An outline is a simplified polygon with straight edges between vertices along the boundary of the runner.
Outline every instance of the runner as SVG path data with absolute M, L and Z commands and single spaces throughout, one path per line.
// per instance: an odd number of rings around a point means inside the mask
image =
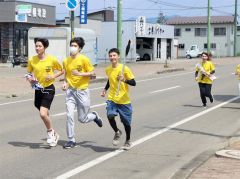
M 213 97 L 211 93 L 211 90 L 213 79 L 211 79 L 212 74 L 216 73 L 215 72 L 215 68 L 214 64 L 210 61 L 208 61 L 209 57 L 208 53 L 204 52 L 202 54 L 202 62 L 196 65 L 196 69 L 195 74 L 196 81 L 198 81 L 200 91 L 200 95 L 203 105 L 203 107 L 206 107 L 207 102 L 206 97 L 208 97 L 209 98 L 211 103 L 213 102 Z
M 239 94 L 240 96 L 240 64 L 238 64 L 236 68 L 235 76 L 236 75 L 238 76 L 239 84 L 238 82 Z
M 56 58 L 52 56 L 45 53 L 46 48 L 49 46 L 48 40 L 43 38 L 34 39 L 35 44 L 35 48 L 37 55 L 32 57 L 28 61 L 28 65 L 27 69 L 28 73 L 26 76 L 27 79 L 35 90 L 35 96 L 34 103 L 35 107 L 39 110 L 41 119 L 42 119 L 47 129 L 47 142 L 51 147 L 56 146 L 59 138 L 59 136 L 52 127 L 51 121 L 49 116 L 49 112 L 55 93 L 55 88 L 53 84 L 56 78 L 63 74 L 63 70 L 62 67 Z M 56 69 L 58 72 L 54 73 Z
M 110 58 L 111 65 L 106 68 L 106 73 L 108 77 L 108 80 L 106 85 L 100 96 L 105 97 L 107 90 L 110 88 L 108 96 L 107 105 L 106 110 L 107 108 L 107 117 L 111 126 L 115 133 L 112 144 L 115 145 L 115 146 L 119 144 L 119 140 L 122 134 L 122 130 L 118 129 L 115 119 L 115 115 L 116 116 L 119 114 L 121 121 L 123 124 L 125 129 L 126 135 L 126 140 L 123 149 L 127 150 L 131 148 L 131 144 L 130 139 L 131 132 L 132 110 L 132 106 L 130 101 L 129 90 L 128 85 L 135 86 L 136 86 L 136 81 L 135 83 L 134 77 L 130 69 L 126 66 L 125 65 L 124 71 L 122 76 L 121 72 L 123 65 L 123 64 L 118 63 L 118 61 L 120 57 L 120 53 L 118 49 L 114 48 L 112 48 L 109 52 L 109 60 Z M 118 86 L 119 79 L 121 81 L 119 93 L 120 94 L 116 95 Z
M 78 117 L 78 121 L 82 123 L 88 123 L 93 121 L 100 127 L 104 126 L 102 120 L 99 116 L 98 113 L 94 111 L 90 113 L 90 93 L 88 88 L 89 84 L 90 77 L 95 77 L 94 68 L 89 59 L 85 56 L 80 53 L 83 48 L 85 44 L 84 39 L 80 37 L 76 37 L 70 41 L 70 56 L 66 58 L 63 62 L 63 67 L 65 71 L 65 80 L 62 89 L 66 91 L 66 99 L 67 121 L 67 130 L 68 142 L 64 146 L 65 149 L 76 147 L 76 143 L 74 129 L 74 111 L 77 106 Z

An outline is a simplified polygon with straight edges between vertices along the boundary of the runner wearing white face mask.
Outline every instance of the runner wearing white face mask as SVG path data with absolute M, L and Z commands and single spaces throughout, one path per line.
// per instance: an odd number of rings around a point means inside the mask
M 90 93 L 88 88 L 90 79 L 91 77 L 95 76 L 94 69 L 93 65 L 91 63 L 89 58 L 80 53 L 85 44 L 84 39 L 80 37 L 70 40 L 70 56 L 66 58 L 63 62 L 63 67 L 65 71 L 65 80 L 62 89 L 66 91 L 66 99 L 67 121 L 67 130 L 68 142 L 64 146 L 64 148 L 71 148 L 76 147 L 76 144 L 74 130 L 74 111 L 76 107 L 77 109 L 79 122 L 84 123 L 88 123 L 93 121 L 100 127 L 102 127 L 102 119 L 98 116 L 97 112 L 90 112 Z

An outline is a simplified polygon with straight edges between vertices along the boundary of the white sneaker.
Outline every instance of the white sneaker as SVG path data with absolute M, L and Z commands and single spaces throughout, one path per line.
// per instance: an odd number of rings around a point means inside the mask
M 54 133 L 54 137 L 52 142 L 50 143 L 49 144 L 50 147 L 55 147 L 57 145 L 60 135 L 59 137 L 59 133 L 58 135 L 55 131 Z
M 52 131 L 47 132 L 47 142 L 48 144 L 52 143 L 52 142 L 54 139 L 54 130 L 50 130 Z

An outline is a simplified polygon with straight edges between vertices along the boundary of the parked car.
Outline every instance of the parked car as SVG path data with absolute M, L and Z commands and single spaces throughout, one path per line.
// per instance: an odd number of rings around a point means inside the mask
M 202 52 L 198 47 L 197 45 L 192 45 L 189 50 L 186 51 L 186 58 L 190 59 L 196 57 L 200 57 L 202 53 Z
M 136 48 L 136 52 L 140 55 L 140 59 L 148 61 L 152 60 L 151 59 L 152 54 L 153 50 L 151 45 L 145 42 L 137 42 Z

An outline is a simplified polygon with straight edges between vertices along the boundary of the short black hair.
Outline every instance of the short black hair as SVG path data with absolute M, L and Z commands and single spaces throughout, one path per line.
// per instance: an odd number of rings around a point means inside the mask
M 70 47 L 72 43 L 77 43 L 80 48 L 82 49 L 84 47 L 85 43 L 84 39 L 81 37 L 77 37 L 73 38 L 70 42 Z
M 108 54 L 115 52 L 116 53 L 119 55 L 120 55 L 120 53 L 119 49 L 115 48 L 113 48 L 109 50 Z
M 45 49 L 46 48 L 49 46 L 49 42 L 48 39 L 44 38 L 34 38 L 34 42 L 36 45 L 37 42 L 41 42 Z

